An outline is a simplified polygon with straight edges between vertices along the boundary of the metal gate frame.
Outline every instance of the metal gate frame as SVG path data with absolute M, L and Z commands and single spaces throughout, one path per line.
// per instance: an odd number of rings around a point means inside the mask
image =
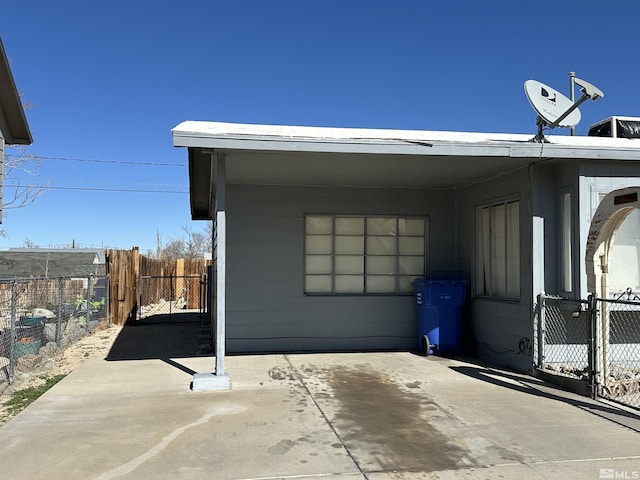
M 585 300 L 542 294 L 538 295 L 537 320 L 534 324 L 536 345 L 534 356 L 534 366 L 536 370 L 569 386 L 577 384 L 579 392 L 588 391 L 592 398 L 604 398 L 640 410 L 640 299 L 629 290 L 615 299 L 601 299 L 591 295 Z M 622 298 L 626 293 L 627 299 Z
M 166 322 L 172 322 L 176 313 L 199 313 L 198 317 L 201 323 L 207 308 L 207 288 L 206 275 L 194 275 L 144 276 L 140 275 L 139 280 L 139 298 L 136 321 L 140 323 L 145 319 L 155 316 L 166 315 Z

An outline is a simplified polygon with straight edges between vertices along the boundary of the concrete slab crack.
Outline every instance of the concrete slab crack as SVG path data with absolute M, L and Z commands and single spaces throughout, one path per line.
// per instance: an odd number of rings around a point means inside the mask
M 110 480 L 130 473 L 143 464 L 160 453 L 166 448 L 183 433 L 189 429 L 205 424 L 212 418 L 216 416 L 238 413 L 245 409 L 237 405 L 223 405 L 209 408 L 200 418 L 193 422 L 176 429 L 164 437 L 160 442 L 149 449 L 145 452 L 126 463 L 110 470 L 97 477 L 96 480 Z

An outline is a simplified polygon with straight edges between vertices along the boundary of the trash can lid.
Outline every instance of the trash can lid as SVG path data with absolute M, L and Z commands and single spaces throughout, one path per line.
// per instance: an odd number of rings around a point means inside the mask
M 431 276 L 429 277 L 421 277 L 417 278 L 412 281 L 412 286 L 426 285 L 439 284 L 456 284 L 469 285 L 470 281 L 465 278 L 459 277 L 437 276 Z

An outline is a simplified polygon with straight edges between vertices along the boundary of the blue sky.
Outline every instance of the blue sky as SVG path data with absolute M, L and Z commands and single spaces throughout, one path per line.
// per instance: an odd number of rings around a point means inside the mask
M 583 104 L 577 135 L 586 135 L 589 125 L 612 115 L 640 116 L 640 65 L 637 59 L 637 23 L 640 16 L 640 2 L 516 2 L 511 0 L 393 1 L 359 0 L 290 1 L 196 0 L 58 1 L 24 0 L 3 5 L 0 32 L 17 86 L 33 107 L 26 112 L 34 141 L 27 153 L 41 157 L 38 180 L 50 186 L 32 206 L 5 211 L 0 248 L 21 247 L 27 239 L 43 247 L 75 244 L 96 247 L 155 249 L 158 231 L 164 241 L 181 234 L 183 227 L 204 231 L 204 223 L 190 221 L 186 150 L 173 148 L 170 130 L 183 120 L 322 126 L 496 132 L 536 134 L 535 115 L 524 95 L 523 82 L 533 78 L 568 94 L 569 70 L 605 91 L 605 98 Z M 569 131 L 556 129 L 553 135 L 566 135 Z

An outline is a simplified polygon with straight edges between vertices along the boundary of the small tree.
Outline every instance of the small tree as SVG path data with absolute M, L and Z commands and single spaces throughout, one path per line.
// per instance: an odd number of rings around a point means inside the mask
M 28 154 L 28 145 L 7 145 L 5 149 L 4 164 L 2 172 L 2 211 L 25 207 L 33 203 L 44 191 L 47 184 L 40 181 L 38 170 L 40 166 L 40 158 L 35 155 Z M 25 101 L 22 108 L 26 111 L 34 107 L 31 102 Z M 4 229 L 0 227 L 0 236 L 4 236 L 6 233 Z
M 40 248 L 40 246 L 32 241 L 30 239 L 26 238 L 23 243 L 23 247 L 26 248 Z
M 36 156 L 27 153 L 27 146 L 7 146 L 8 153 L 5 153 L 3 176 L 3 207 L 6 209 L 15 209 L 24 207 L 34 203 L 37 198 L 42 194 L 46 186 L 40 180 L 38 171 L 40 166 L 40 159 Z
M 179 258 L 190 259 L 203 258 L 207 252 L 211 252 L 211 247 L 212 239 L 208 232 L 198 232 L 190 228 L 186 226 L 182 228 L 184 235 L 170 238 L 168 242 L 163 245 L 160 232 L 157 232 L 157 237 L 156 258 L 164 260 L 174 260 Z

